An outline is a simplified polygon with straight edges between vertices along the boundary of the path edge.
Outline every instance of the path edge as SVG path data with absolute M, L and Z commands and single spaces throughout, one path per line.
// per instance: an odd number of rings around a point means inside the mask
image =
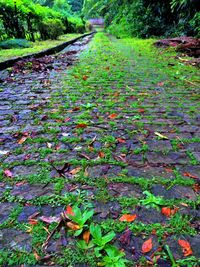
M 11 67 L 17 62 L 21 60 L 27 59 L 30 58 L 37 58 L 42 57 L 46 55 L 49 55 L 57 53 L 63 50 L 63 49 L 71 44 L 75 43 L 78 40 L 87 36 L 92 35 L 96 33 L 94 30 L 93 32 L 87 33 L 75 38 L 70 40 L 66 42 L 64 42 L 56 46 L 52 47 L 48 49 L 42 50 L 42 51 L 27 55 L 14 58 L 11 58 L 7 60 L 0 62 L 0 70 L 3 70 L 9 67 Z

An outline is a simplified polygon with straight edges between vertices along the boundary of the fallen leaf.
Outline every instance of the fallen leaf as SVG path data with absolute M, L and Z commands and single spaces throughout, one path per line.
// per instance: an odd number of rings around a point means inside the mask
M 54 222 L 58 223 L 60 219 L 59 217 L 53 216 L 48 217 L 44 216 L 42 216 L 38 218 L 40 219 L 40 220 L 46 223 L 49 223 L 50 224 Z
M 142 109 L 138 109 L 139 114 L 140 113 L 144 113 L 145 111 L 145 110 L 141 108 Z
M 9 169 L 5 169 L 4 172 L 5 176 L 9 178 L 10 178 L 14 175 L 12 173 Z
M 74 213 L 71 206 L 68 205 L 65 212 L 67 215 L 71 215 L 74 216 Z
M 41 259 L 37 252 L 34 250 L 33 253 L 36 260 L 39 261 Z
M 152 239 L 153 238 L 151 238 L 147 240 L 143 243 L 142 248 L 142 253 L 147 253 L 151 251 L 153 246 Z
M 100 158 L 104 158 L 105 157 L 105 153 L 101 151 L 98 153 L 98 155 Z
M 178 242 L 178 244 L 182 247 L 182 251 L 185 257 L 193 254 L 190 244 L 188 241 L 179 239 Z
M 80 226 L 77 224 L 75 224 L 71 222 L 67 222 L 67 225 L 70 229 L 75 231 L 80 229 Z
M 194 179 L 198 179 L 198 177 L 197 176 L 192 174 L 188 172 L 183 173 L 183 176 L 193 178 Z
M 193 189 L 197 194 L 200 190 L 200 185 L 197 183 L 193 185 Z
M 77 125 L 76 124 L 76 128 L 86 128 L 87 126 L 87 124 L 82 123 Z
M 52 144 L 48 142 L 47 141 L 47 146 L 50 150 L 52 148 Z
M 24 136 L 16 142 L 19 144 L 23 144 L 25 142 L 28 137 L 26 136 Z
M 173 216 L 179 209 L 180 208 L 174 207 L 176 208 L 172 209 L 168 207 L 163 207 L 161 211 L 161 213 L 167 217 Z
M 125 214 L 121 216 L 119 220 L 122 221 L 130 222 L 134 221 L 137 217 L 137 215 L 135 214 L 131 215 L 133 214 Z
M 5 150 L 0 150 L 0 155 L 5 155 L 9 153 L 9 151 Z
M 115 119 L 117 116 L 118 115 L 114 113 L 110 115 L 107 117 L 110 119 Z
M 117 141 L 120 143 L 126 143 L 126 141 L 125 140 L 121 138 L 117 138 Z
M 32 225 L 37 225 L 38 224 L 38 220 L 34 219 L 30 219 L 29 218 L 28 223 Z
M 74 175 L 78 173 L 81 169 L 81 167 L 78 167 L 74 169 L 69 172 L 71 175 Z
M 157 86 L 163 86 L 164 84 L 164 82 L 159 82 L 158 81 Z
M 64 119 L 64 122 L 67 122 L 71 120 L 72 119 L 68 117 Z
M 85 75 L 81 78 L 85 81 L 90 77 L 86 75 Z
M 83 235 L 83 240 L 88 244 L 89 243 L 90 235 L 90 231 L 88 230 L 84 232 Z
M 167 217 L 170 217 L 171 215 L 171 209 L 167 207 L 163 207 L 161 211 L 161 213 Z
M 158 132 L 155 132 L 155 136 L 156 135 L 163 139 L 167 139 L 168 141 L 169 138 L 163 135 Z

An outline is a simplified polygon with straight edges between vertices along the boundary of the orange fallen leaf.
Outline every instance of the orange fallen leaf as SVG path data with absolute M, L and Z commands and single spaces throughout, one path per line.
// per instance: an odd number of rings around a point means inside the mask
M 80 226 L 77 224 L 71 222 L 67 222 L 67 225 L 70 229 L 75 231 L 80 229 Z
M 115 119 L 117 116 L 118 115 L 114 113 L 110 115 L 107 117 L 110 119 Z
M 153 238 L 151 238 L 147 240 L 143 243 L 142 248 L 142 253 L 147 253 L 151 251 L 153 246 L 152 239 Z
M 145 109 L 141 109 L 143 108 L 139 109 L 138 110 L 139 113 L 144 113 L 145 111 Z
M 71 215 L 74 216 L 74 213 L 71 206 L 68 205 L 66 208 L 66 211 L 65 211 L 67 215 Z
M 89 243 L 90 235 L 90 231 L 88 230 L 84 232 L 83 235 L 83 240 L 88 244 Z
M 10 178 L 14 175 L 12 173 L 9 169 L 5 169 L 4 171 L 4 175 L 9 178 Z
M 198 177 L 197 176 L 192 174 L 188 172 L 183 173 L 183 176 L 193 178 L 193 179 L 197 179 Z
M 197 183 L 193 185 L 193 189 L 197 194 L 200 190 L 200 185 Z
M 26 141 L 27 137 L 28 136 L 24 136 L 16 142 L 19 144 L 22 144 Z
M 41 259 L 37 252 L 34 250 L 33 253 L 36 260 L 39 261 Z
M 101 151 L 98 153 L 98 155 L 100 158 L 104 158 L 105 157 L 105 153 Z
M 81 78 L 85 81 L 90 77 L 86 75 L 85 75 Z
M 81 123 L 77 125 L 76 124 L 76 128 L 86 128 L 87 126 L 87 124 Z
M 179 208 L 175 207 L 177 208 L 172 209 L 168 207 L 163 207 L 161 211 L 161 213 L 167 217 L 169 217 L 173 215 L 177 212 Z
M 126 214 L 122 215 L 119 219 L 121 221 L 131 222 L 135 220 L 137 217 L 137 215 L 135 214 Z
M 167 207 L 163 207 L 161 211 L 161 213 L 167 217 L 170 217 L 171 215 L 171 209 Z
M 78 167 L 74 169 L 69 172 L 71 175 L 74 175 L 78 173 L 81 169 L 81 167 Z
M 184 255 L 184 256 L 188 256 L 193 254 L 190 244 L 188 241 L 179 239 L 178 241 L 179 247 L 180 245 L 182 247 L 182 251 Z

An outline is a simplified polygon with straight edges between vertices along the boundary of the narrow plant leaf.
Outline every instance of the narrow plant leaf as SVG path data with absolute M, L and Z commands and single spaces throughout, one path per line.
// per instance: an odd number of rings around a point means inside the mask
M 185 257 L 188 256 L 192 255 L 193 253 L 189 242 L 185 240 L 179 239 L 178 242 L 179 246 L 183 247 L 182 248 L 183 253 Z
M 130 222 L 134 221 L 137 217 L 137 215 L 135 214 L 131 215 L 133 214 L 125 214 L 121 216 L 119 220 L 122 221 Z
M 147 253 L 151 251 L 153 247 L 152 238 L 151 238 L 147 240 L 143 243 L 142 247 L 142 251 L 143 253 Z
M 88 244 L 89 243 L 90 235 L 90 231 L 88 230 L 84 232 L 83 235 L 83 240 Z

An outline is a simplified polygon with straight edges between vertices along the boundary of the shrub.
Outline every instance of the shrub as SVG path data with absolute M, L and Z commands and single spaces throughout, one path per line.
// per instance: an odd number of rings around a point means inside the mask
M 200 12 L 197 12 L 193 18 L 194 19 L 190 20 L 190 24 L 194 30 L 195 35 L 199 38 L 200 38 Z
M 48 39 L 56 39 L 61 35 L 64 33 L 65 28 L 61 20 L 60 19 L 52 18 L 54 19 L 47 18 L 49 19 L 44 19 L 39 25 L 39 29 L 41 36 L 41 38 L 45 40 Z
M 21 48 L 29 48 L 31 45 L 31 43 L 24 39 L 12 39 L 8 40 L 0 42 L 0 48 L 3 49 Z
M 85 25 L 82 20 L 81 18 L 75 17 L 70 17 L 67 19 L 68 23 L 66 29 L 67 33 L 74 33 L 72 32 L 79 33 L 84 33 L 85 31 Z

